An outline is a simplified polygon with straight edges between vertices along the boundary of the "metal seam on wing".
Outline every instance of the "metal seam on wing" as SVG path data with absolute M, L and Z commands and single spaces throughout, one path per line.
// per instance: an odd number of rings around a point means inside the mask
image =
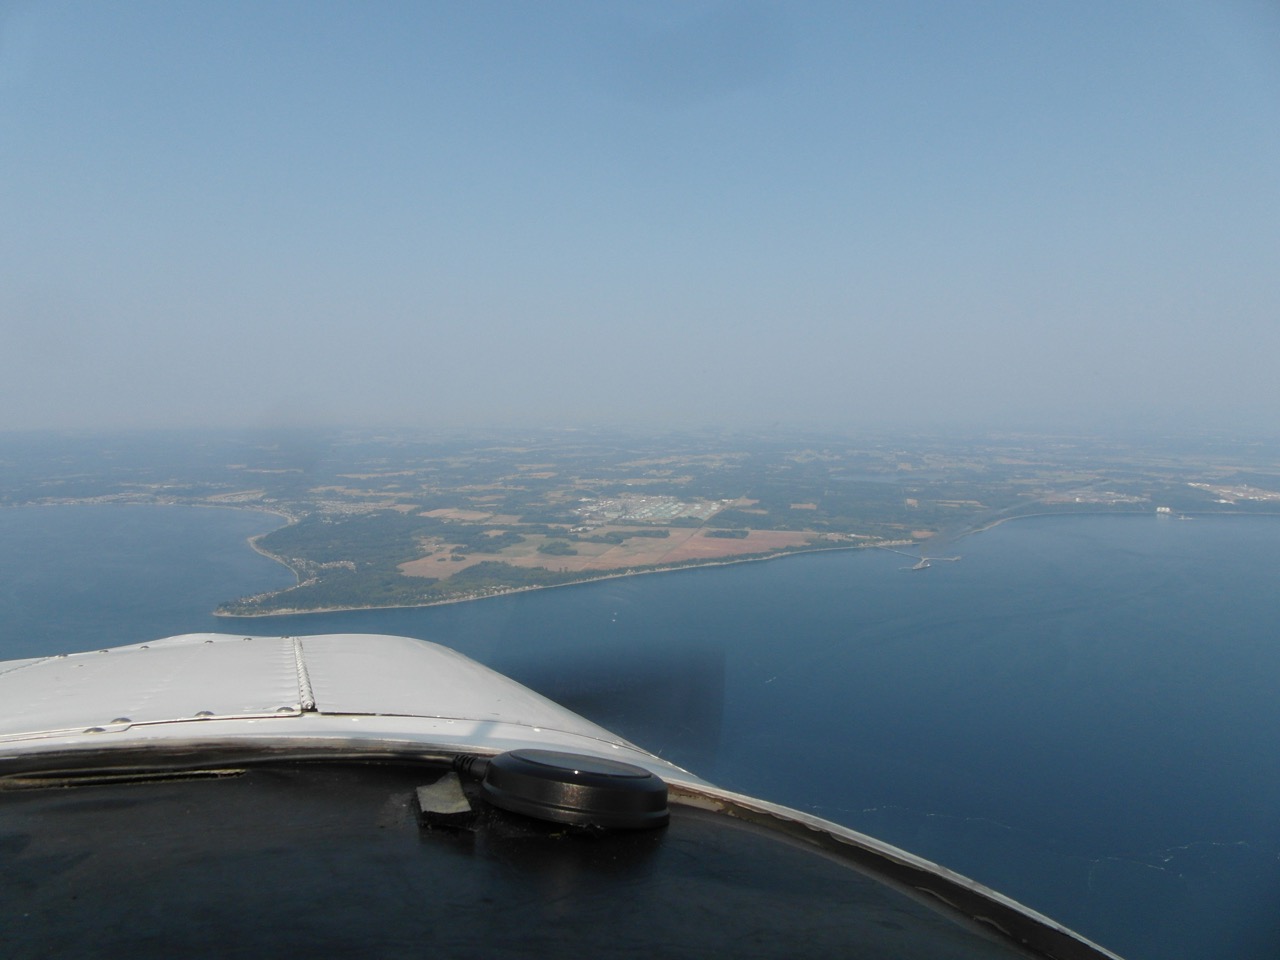
M 300 704 L 302 712 L 315 712 L 317 708 L 314 694 L 305 662 L 302 643 L 300 638 L 292 638 L 297 677 Z
M 16 666 L 12 666 L 6 669 L 0 670 L 0 675 L 14 673 L 22 669 L 38 665 L 57 658 L 53 656 L 48 656 L 20 663 Z

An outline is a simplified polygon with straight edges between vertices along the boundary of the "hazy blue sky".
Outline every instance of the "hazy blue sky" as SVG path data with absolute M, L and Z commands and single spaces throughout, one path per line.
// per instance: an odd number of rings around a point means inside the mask
M 50 2 L 0 3 L 0 428 L 354 422 L 415 424 L 633 422 L 661 425 L 774 423 L 1068 426 L 1110 422 L 1276 431 L 1280 412 L 1280 4 L 1239 0 L 1024 0 L 1020 2 L 604 3 Z

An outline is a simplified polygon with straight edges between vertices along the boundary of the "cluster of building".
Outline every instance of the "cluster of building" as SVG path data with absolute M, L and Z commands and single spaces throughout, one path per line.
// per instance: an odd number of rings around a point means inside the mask
M 714 501 L 685 501 L 669 496 L 626 496 L 628 497 L 596 499 L 584 498 L 574 512 L 588 525 L 634 522 L 651 523 L 666 523 L 681 518 L 708 519 L 722 508 L 722 504 Z

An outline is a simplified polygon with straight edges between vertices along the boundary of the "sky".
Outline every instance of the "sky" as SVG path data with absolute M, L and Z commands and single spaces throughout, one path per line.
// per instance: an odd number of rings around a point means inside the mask
M 0 2 L 0 430 L 309 425 L 448 427 L 523 425 L 922 427 L 1280 432 L 1280 5 L 1272 0 L 1075 0 L 738 3 L 704 2 L 107 2 Z

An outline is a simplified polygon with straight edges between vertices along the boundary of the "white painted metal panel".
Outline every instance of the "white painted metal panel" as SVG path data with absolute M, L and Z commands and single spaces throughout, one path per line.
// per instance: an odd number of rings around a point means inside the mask
M 0 662 L 0 759 L 86 750 L 102 751 L 151 745 L 198 749 L 210 745 L 292 751 L 432 751 L 492 753 L 523 747 L 549 747 L 625 760 L 648 768 L 666 779 L 697 783 L 702 781 L 521 685 L 445 647 L 413 639 L 375 635 L 331 635 L 294 638 L 191 634 L 105 651 L 34 660 Z
M 299 688 L 292 641 L 279 638 L 246 638 L 211 635 L 192 635 L 161 642 L 27 661 L 19 669 L 0 669 L 0 738 L 36 734 L 74 727 L 106 726 L 124 720 L 137 724 L 203 717 L 257 716 L 299 709 Z
M 331 635 L 299 638 L 318 711 L 327 714 L 370 714 L 488 720 L 542 727 L 569 728 L 587 735 L 616 740 L 616 736 L 502 675 L 448 648 L 409 638 L 377 635 Z

